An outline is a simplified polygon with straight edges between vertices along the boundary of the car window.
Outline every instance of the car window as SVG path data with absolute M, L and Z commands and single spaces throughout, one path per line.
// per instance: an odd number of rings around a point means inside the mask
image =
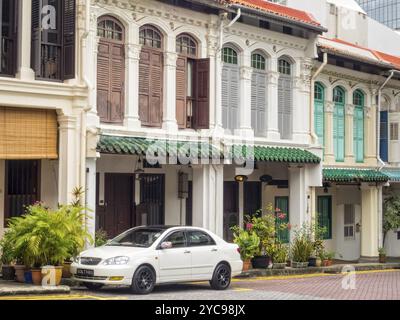
M 142 247 L 150 247 L 165 231 L 164 229 L 152 228 L 135 228 L 130 230 L 129 230 L 116 237 L 107 244 L 107 246 L 121 246 Z
M 214 240 L 211 236 L 204 232 L 200 231 L 189 231 L 188 234 L 188 241 L 190 246 L 205 246 L 214 245 L 216 244 Z
M 185 235 L 184 231 L 177 231 L 168 236 L 164 241 L 165 242 L 171 242 L 172 244 L 172 248 L 179 248 L 184 247 L 186 246 L 186 242 Z

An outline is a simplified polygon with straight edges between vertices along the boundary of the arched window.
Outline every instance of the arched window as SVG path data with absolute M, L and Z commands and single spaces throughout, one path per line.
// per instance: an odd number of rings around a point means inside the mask
M 344 89 L 340 87 L 336 87 L 333 91 L 334 109 L 333 122 L 333 129 L 334 151 L 336 161 L 340 162 L 344 162 L 345 144 L 345 93 Z
M 124 36 L 124 27 L 118 20 L 110 16 L 102 16 L 98 22 L 97 33 L 100 38 L 98 47 L 97 68 L 97 110 L 101 121 L 105 123 L 122 123 L 124 118 L 124 97 L 125 59 Z
M 325 90 L 322 84 L 317 82 L 316 84 L 315 82 L 314 95 L 314 122 L 315 132 L 318 137 L 320 145 L 324 145 L 324 123 L 325 125 L 324 116 L 324 108 L 325 94 Z
M 357 89 L 353 94 L 354 115 L 353 116 L 353 143 L 355 158 L 356 162 L 363 162 L 364 158 L 364 100 L 365 100 L 363 92 Z
M 290 62 L 284 58 L 278 59 L 278 70 L 280 75 L 278 85 L 278 123 L 279 131 L 281 135 L 281 139 L 292 139 L 292 129 L 293 89 L 292 70 L 292 66 Z
M 139 33 L 140 44 L 142 45 L 140 56 L 139 69 L 139 116 L 142 126 L 157 127 L 161 127 L 162 121 L 163 89 L 163 54 L 162 50 L 163 46 L 163 40 L 162 33 L 155 27 L 150 25 L 146 25 L 140 28 Z
M 258 53 L 253 53 L 251 57 L 251 62 L 253 70 L 252 74 L 251 105 L 251 115 L 252 127 L 256 136 L 265 136 L 266 134 L 267 128 L 266 124 L 267 120 L 267 109 L 266 111 L 267 103 L 267 76 L 265 71 L 266 69 L 266 58 L 262 54 Z
M 176 40 L 176 50 L 179 54 L 193 57 L 197 57 L 197 43 L 194 39 L 194 38 L 189 35 L 185 34 L 178 36 Z
M 222 59 L 223 63 L 222 76 L 222 107 L 223 125 L 225 129 L 233 130 L 239 128 L 239 93 L 240 89 L 239 82 L 239 77 L 238 54 L 233 48 L 229 47 L 224 47 L 222 51 Z

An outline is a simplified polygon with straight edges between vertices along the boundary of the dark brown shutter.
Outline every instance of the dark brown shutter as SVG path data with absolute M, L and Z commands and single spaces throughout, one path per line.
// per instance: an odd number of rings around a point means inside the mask
M 187 65 L 187 61 L 185 57 L 178 57 L 177 61 L 176 74 L 176 115 L 177 123 L 179 128 L 186 128 L 186 118 L 187 120 L 186 111 L 186 82 L 187 74 L 186 76 Z
M 62 12 L 63 24 L 62 28 L 63 32 L 62 55 L 62 80 L 73 79 L 75 76 L 75 27 L 76 5 L 75 0 L 63 0 L 62 7 Z
M 110 91 L 110 57 L 111 44 L 106 41 L 102 39 L 99 43 L 98 49 L 97 64 L 97 111 L 101 121 L 106 123 L 109 119 L 108 114 L 108 110 Z
M 209 81 L 210 73 L 209 71 L 210 67 L 210 63 L 209 59 L 200 59 L 195 61 L 195 68 L 196 76 L 195 80 L 196 88 L 196 100 L 193 107 L 193 125 L 194 129 L 209 129 Z
M 162 111 L 163 89 L 163 53 L 158 51 L 144 48 L 141 52 L 139 70 L 139 116 L 143 126 L 160 127 L 162 122 Z
M 110 72 L 111 76 L 110 105 L 110 122 L 117 123 L 121 123 L 124 118 L 124 78 L 125 74 L 124 69 L 125 69 L 124 56 L 125 56 L 123 44 L 114 44 L 114 42 L 111 46 Z
M 11 51 L 12 53 L 11 59 L 12 63 L 12 75 L 16 75 L 18 66 L 17 64 L 18 50 L 18 32 L 19 16 L 20 0 L 14 0 L 13 12 L 12 29 L 12 39 L 13 39 Z
M 40 77 L 42 73 L 41 70 L 41 16 L 42 0 L 32 0 L 32 33 L 31 37 L 32 41 L 31 48 L 31 66 L 35 73 L 35 77 Z

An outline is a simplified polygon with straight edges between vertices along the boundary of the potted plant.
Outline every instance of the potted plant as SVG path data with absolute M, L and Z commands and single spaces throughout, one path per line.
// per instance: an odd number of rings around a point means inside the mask
M 335 252 L 323 251 L 322 253 L 321 251 L 321 255 L 322 265 L 325 267 L 332 266 L 334 257 L 335 257 Z
M 291 249 L 292 251 L 292 268 L 304 268 L 308 267 L 309 262 L 308 261 L 313 251 L 313 243 L 309 229 L 307 225 L 303 225 L 301 229 L 296 232 L 293 244 Z
M 241 258 L 243 262 L 243 271 L 249 271 L 251 264 L 251 260 L 257 253 L 259 249 L 260 240 L 256 233 L 251 231 L 246 230 L 236 227 L 232 228 L 234 236 L 234 242 L 239 246 Z
M 286 265 L 287 265 L 288 253 L 288 248 L 286 245 L 279 243 L 278 243 L 275 250 L 273 258 L 273 269 L 285 269 Z
M 379 247 L 379 263 L 386 263 L 386 252 L 385 248 L 381 247 L 380 249 Z
M 11 264 L 14 262 L 13 247 L 9 234 L 9 232 L 6 232 L 2 239 L 0 241 L 1 259 L 0 259 L 2 266 L 2 272 L 3 280 L 8 280 L 6 281 L 14 280 L 15 278 L 15 269 L 13 265 Z

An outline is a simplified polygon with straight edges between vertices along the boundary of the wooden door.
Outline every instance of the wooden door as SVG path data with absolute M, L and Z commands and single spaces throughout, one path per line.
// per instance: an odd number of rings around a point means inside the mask
M 104 207 L 104 229 L 109 237 L 114 237 L 119 234 L 134 226 L 135 219 L 134 214 L 135 214 L 134 205 L 135 207 L 134 198 L 134 174 L 118 173 L 106 173 L 104 183 L 105 200 Z
M 142 174 L 140 177 L 140 203 L 137 209 L 137 214 L 136 225 L 163 225 L 165 222 L 165 175 L 161 174 Z
M 261 182 L 257 181 L 246 181 L 244 184 L 244 215 L 248 215 L 252 216 L 256 215 L 258 211 L 262 209 L 261 193 L 262 189 L 261 186 Z
M 230 182 L 224 182 L 224 197 L 223 202 L 224 210 L 223 227 L 224 239 L 229 242 L 233 241 L 233 234 L 230 228 L 234 226 L 239 224 L 239 192 L 238 183 L 229 181 Z

